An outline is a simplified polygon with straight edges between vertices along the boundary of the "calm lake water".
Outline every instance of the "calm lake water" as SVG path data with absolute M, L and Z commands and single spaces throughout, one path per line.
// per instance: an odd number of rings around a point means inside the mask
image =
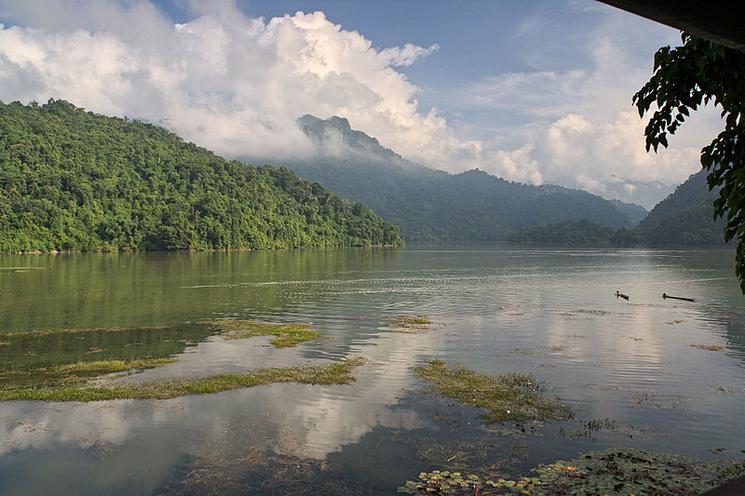
M 238 253 L 0 256 L 0 333 L 53 329 L 127 327 L 125 332 L 47 333 L 0 341 L 0 364 L 52 365 L 100 358 L 177 355 L 177 362 L 129 376 L 128 381 L 333 361 L 352 356 L 366 357 L 368 364 L 356 370 L 357 382 L 344 386 L 277 385 L 162 401 L 132 400 L 83 403 L 0 402 L 0 494 L 42 495 L 243 494 L 388 494 L 423 470 L 441 468 L 516 476 L 536 465 L 610 447 L 634 447 L 711 458 L 737 455 L 745 446 L 745 303 L 733 275 L 732 251 L 520 249 L 482 246 Z M 529 372 L 550 384 L 550 391 L 575 410 L 574 421 L 529 424 L 525 433 L 511 425 L 484 425 L 478 412 L 427 392 L 427 385 L 412 374 L 412 367 L 436 357 L 493 375 L 509 372 Z M 216 317 L 314 323 L 325 337 L 293 348 L 273 349 L 266 338 L 227 341 L 188 323 Z M 427 314 L 435 323 L 431 332 L 419 334 L 392 333 L 385 322 L 397 314 Z M 661 299 L 662 292 L 695 298 L 695 303 Z M 587 430 L 586 421 L 606 420 L 601 430 Z M 721 345 L 721 351 L 707 351 L 690 345 Z M 158 333 L 136 328 L 154 325 L 169 327 Z M 616 288 L 630 295 L 630 302 L 614 297 Z

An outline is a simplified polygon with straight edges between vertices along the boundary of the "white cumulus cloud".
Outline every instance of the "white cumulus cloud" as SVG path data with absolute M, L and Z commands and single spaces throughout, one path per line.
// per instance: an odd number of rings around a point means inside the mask
M 576 37 L 577 50 L 588 55 L 590 62 L 561 70 L 538 67 L 533 71 L 493 74 L 442 97 L 469 116 L 454 129 L 437 108 L 421 109 L 416 98 L 421 90 L 399 70 L 425 57 L 437 57 L 438 44 L 423 47 L 412 44 L 378 49 L 362 34 L 331 22 L 322 12 L 298 13 L 268 19 L 248 17 L 230 0 L 183 2 L 190 8 L 191 20 L 177 25 L 148 0 L 5 0 L 0 7 L 0 18 L 9 19 L 9 26 L 0 26 L 0 99 L 7 102 L 63 98 L 87 109 L 111 115 L 126 115 L 165 125 L 182 136 L 228 157 L 275 160 L 305 156 L 313 146 L 295 123 L 305 113 L 325 118 L 334 115 L 346 117 L 354 128 L 364 131 L 406 157 L 452 173 L 477 167 L 508 179 L 536 184 L 552 182 L 605 194 L 607 184 L 620 180 L 680 182 L 698 167 L 699 148 L 711 138 L 719 123 L 713 113 L 692 120 L 672 142 L 671 149 L 657 155 L 644 152 L 643 123 L 631 106 L 630 97 L 649 76 L 651 53 L 638 46 L 647 31 L 659 34 L 658 27 L 615 11 L 602 24 Z M 514 47 L 535 45 L 524 37 L 535 37 L 543 28 L 539 19 L 518 28 Z M 526 60 L 540 59 L 525 53 Z M 643 60 L 631 53 L 645 53 Z
M 426 48 L 410 44 L 378 50 L 360 33 L 346 30 L 328 20 L 323 12 L 297 13 L 267 20 L 248 17 L 231 2 L 196 3 L 195 18 L 183 24 L 174 24 L 147 0 L 121 4 L 111 1 L 62 0 L 39 2 L 8 2 L 0 13 L 19 25 L 0 28 L 0 97 L 3 101 L 63 98 L 93 111 L 140 118 L 166 125 L 186 138 L 232 157 L 290 157 L 305 154 L 311 145 L 296 125 L 296 118 L 308 113 L 324 117 L 339 114 L 401 153 L 421 161 L 450 155 L 449 146 L 463 146 L 452 138 L 446 124 L 436 111 L 419 113 L 415 96 L 419 89 L 397 70 L 437 51 L 437 44 Z

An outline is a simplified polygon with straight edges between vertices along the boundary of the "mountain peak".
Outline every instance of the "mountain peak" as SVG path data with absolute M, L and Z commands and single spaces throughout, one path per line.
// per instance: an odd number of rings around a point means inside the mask
M 348 119 L 336 115 L 332 116 L 327 119 L 322 119 L 311 114 L 305 114 L 297 120 L 297 121 L 301 128 L 305 129 L 309 127 L 330 127 L 345 132 L 350 132 L 352 129 Z
M 341 117 L 337 116 L 333 116 L 329 118 L 328 117 L 327 122 L 342 130 L 351 131 L 351 126 L 348 119 Z
M 375 157 L 382 160 L 397 162 L 399 166 L 415 166 L 391 150 L 382 146 L 378 140 L 362 131 L 353 129 L 348 119 L 340 116 L 331 116 L 325 120 L 307 113 L 296 121 L 305 134 L 315 142 L 326 154 L 332 150 L 334 155 L 338 155 L 339 144 L 344 145 L 346 152 L 361 153 L 368 157 Z

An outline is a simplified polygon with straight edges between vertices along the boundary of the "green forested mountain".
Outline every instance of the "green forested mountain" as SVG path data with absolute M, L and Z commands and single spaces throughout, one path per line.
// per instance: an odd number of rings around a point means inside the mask
M 399 242 L 397 229 L 363 206 L 339 198 L 319 184 L 304 181 L 287 169 L 248 166 L 236 161 L 228 161 L 157 126 L 94 114 L 59 100 L 40 105 L 0 104 L 0 252 L 67 250 L 272 248 L 308 246 L 390 244 Z
M 646 217 L 649 213 L 645 208 L 640 205 L 625 203 L 619 200 L 615 199 L 610 201 L 613 206 L 622 213 L 626 215 L 632 223 L 633 225 L 637 224 Z
M 455 175 L 414 164 L 380 145 L 376 139 L 352 129 L 346 119 L 335 117 L 325 120 L 306 115 L 298 121 L 307 135 L 311 137 L 320 151 L 317 156 L 306 160 L 282 163 L 309 180 L 319 181 L 340 195 L 364 203 L 387 220 L 399 226 L 406 240 L 504 239 L 521 228 L 583 219 L 610 228 L 630 228 L 634 223 L 627 214 L 603 198 L 581 191 L 555 186 L 534 186 L 510 182 L 478 170 L 473 170 Z M 632 206 L 630 212 L 638 219 L 638 208 Z
M 692 175 L 671 194 L 665 200 L 661 201 L 637 227 L 634 231 L 643 243 L 654 245 L 718 245 L 723 244 L 723 234 L 724 224 L 721 220 L 713 221 L 713 202 L 718 193 L 709 190 L 706 178 L 708 171 L 702 170 Z
M 513 243 L 540 243 L 556 245 L 619 245 L 636 244 L 638 240 L 630 229 L 613 229 L 600 226 L 584 219 L 580 221 L 572 221 L 550 224 L 523 229 L 511 235 L 508 240 Z
M 519 243 L 544 243 L 568 245 L 589 244 L 601 244 L 659 246 L 666 245 L 689 246 L 693 245 L 706 246 L 722 245 L 724 224 L 721 220 L 713 221 L 713 200 L 717 196 L 716 192 L 709 191 L 706 179 L 707 172 L 703 170 L 692 175 L 670 195 L 656 206 L 633 230 L 622 229 L 616 230 L 602 227 L 589 221 L 555 223 L 521 230 L 509 237 L 509 241 Z

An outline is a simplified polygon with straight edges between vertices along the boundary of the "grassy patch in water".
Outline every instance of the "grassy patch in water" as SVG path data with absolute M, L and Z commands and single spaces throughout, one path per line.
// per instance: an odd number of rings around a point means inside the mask
M 410 315 L 402 314 L 394 317 L 388 321 L 388 327 L 395 329 L 401 332 L 424 332 L 429 331 L 432 322 L 428 316 L 424 315 Z
M 54 387 L 82 382 L 98 375 L 157 367 L 169 363 L 192 343 L 199 342 L 215 332 L 203 325 L 182 324 L 170 327 L 119 328 L 103 329 L 78 329 L 49 332 L 45 331 L 7 334 L 2 337 L 9 344 L 0 347 L 0 389 L 14 389 Z
M 54 366 L 15 370 L 0 370 L 0 393 L 5 390 L 29 389 L 68 386 L 80 384 L 94 377 L 106 374 L 136 370 L 143 370 L 158 367 L 175 362 L 176 358 L 171 357 L 163 358 L 150 358 L 83 361 Z
M 697 495 L 722 484 L 728 480 L 745 472 L 745 463 L 738 461 L 709 463 L 674 455 L 653 453 L 642 450 L 625 449 L 591 453 L 569 462 L 560 461 L 533 469 L 531 475 L 514 479 L 490 478 L 477 475 L 445 471 L 421 472 L 417 480 L 409 480 L 397 491 L 410 494 L 447 495 L 490 495 L 521 494 L 539 496 L 561 496 L 570 494 L 577 496 L 618 495 Z
M 153 368 L 175 362 L 177 358 L 171 357 L 164 358 L 146 358 L 127 360 L 116 359 L 110 360 L 100 360 L 67 364 L 56 367 L 56 371 L 73 374 L 78 373 L 94 374 L 96 375 L 108 373 L 122 372 L 135 369 L 139 370 Z
M 25 336 L 41 337 L 51 335 L 70 334 L 93 333 L 131 332 L 132 331 L 154 331 L 169 330 L 173 327 L 162 325 L 156 326 L 134 327 L 124 327 L 120 326 L 104 327 L 72 328 L 41 329 L 37 330 L 31 330 L 15 331 L 1 334 L 5 338 L 14 338 Z
M 267 323 L 245 320 L 216 320 L 203 323 L 216 329 L 220 332 L 224 333 L 224 338 L 229 340 L 234 339 L 243 339 L 260 336 L 275 336 L 270 342 L 275 348 L 293 347 L 302 343 L 318 339 L 322 334 L 311 325 L 298 323 L 281 324 Z
M 41 388 L 33 388 L 0 390 L 0 401 L 38 400 L 43 401 L 94 401 L 124 399 L 166 399 L 195 394 L 206 394 L 276 383 L 291 383 L 328 385 L 341 384 L 348 384 L 354 381 L 352 373 L 353 369 L 364 364 L 364 359 L 357 357 L 343 361 L 329 364 L 300 367 L 263 369 L 248 373 L 228 373 L 190 379 L 170 379 L 145 383 L 119 383 L 108 386 L 93 386 L 81 385 Z
M 463 367 L 448 367 L 443 360 L 431 360 L 427 365 L 418 367 L 414 370 L 417 375 L 430 381 L 435 391 L 457 400 L 466 405 L 482 408 L 488 411 L 484 416 L 489 421 L 559 420 L 571 418 L 573 414 L 570 408 L 555 399 L 546 397 L 543 393 L 545 388 L 533 375 L 510 373 L 493 378 Z
M 721 352 L 725 350 L 724 346 L 717 345 L 695 344 L 691 344 L 690 347 L 693 348 L 709 351 L 714 352 Z

